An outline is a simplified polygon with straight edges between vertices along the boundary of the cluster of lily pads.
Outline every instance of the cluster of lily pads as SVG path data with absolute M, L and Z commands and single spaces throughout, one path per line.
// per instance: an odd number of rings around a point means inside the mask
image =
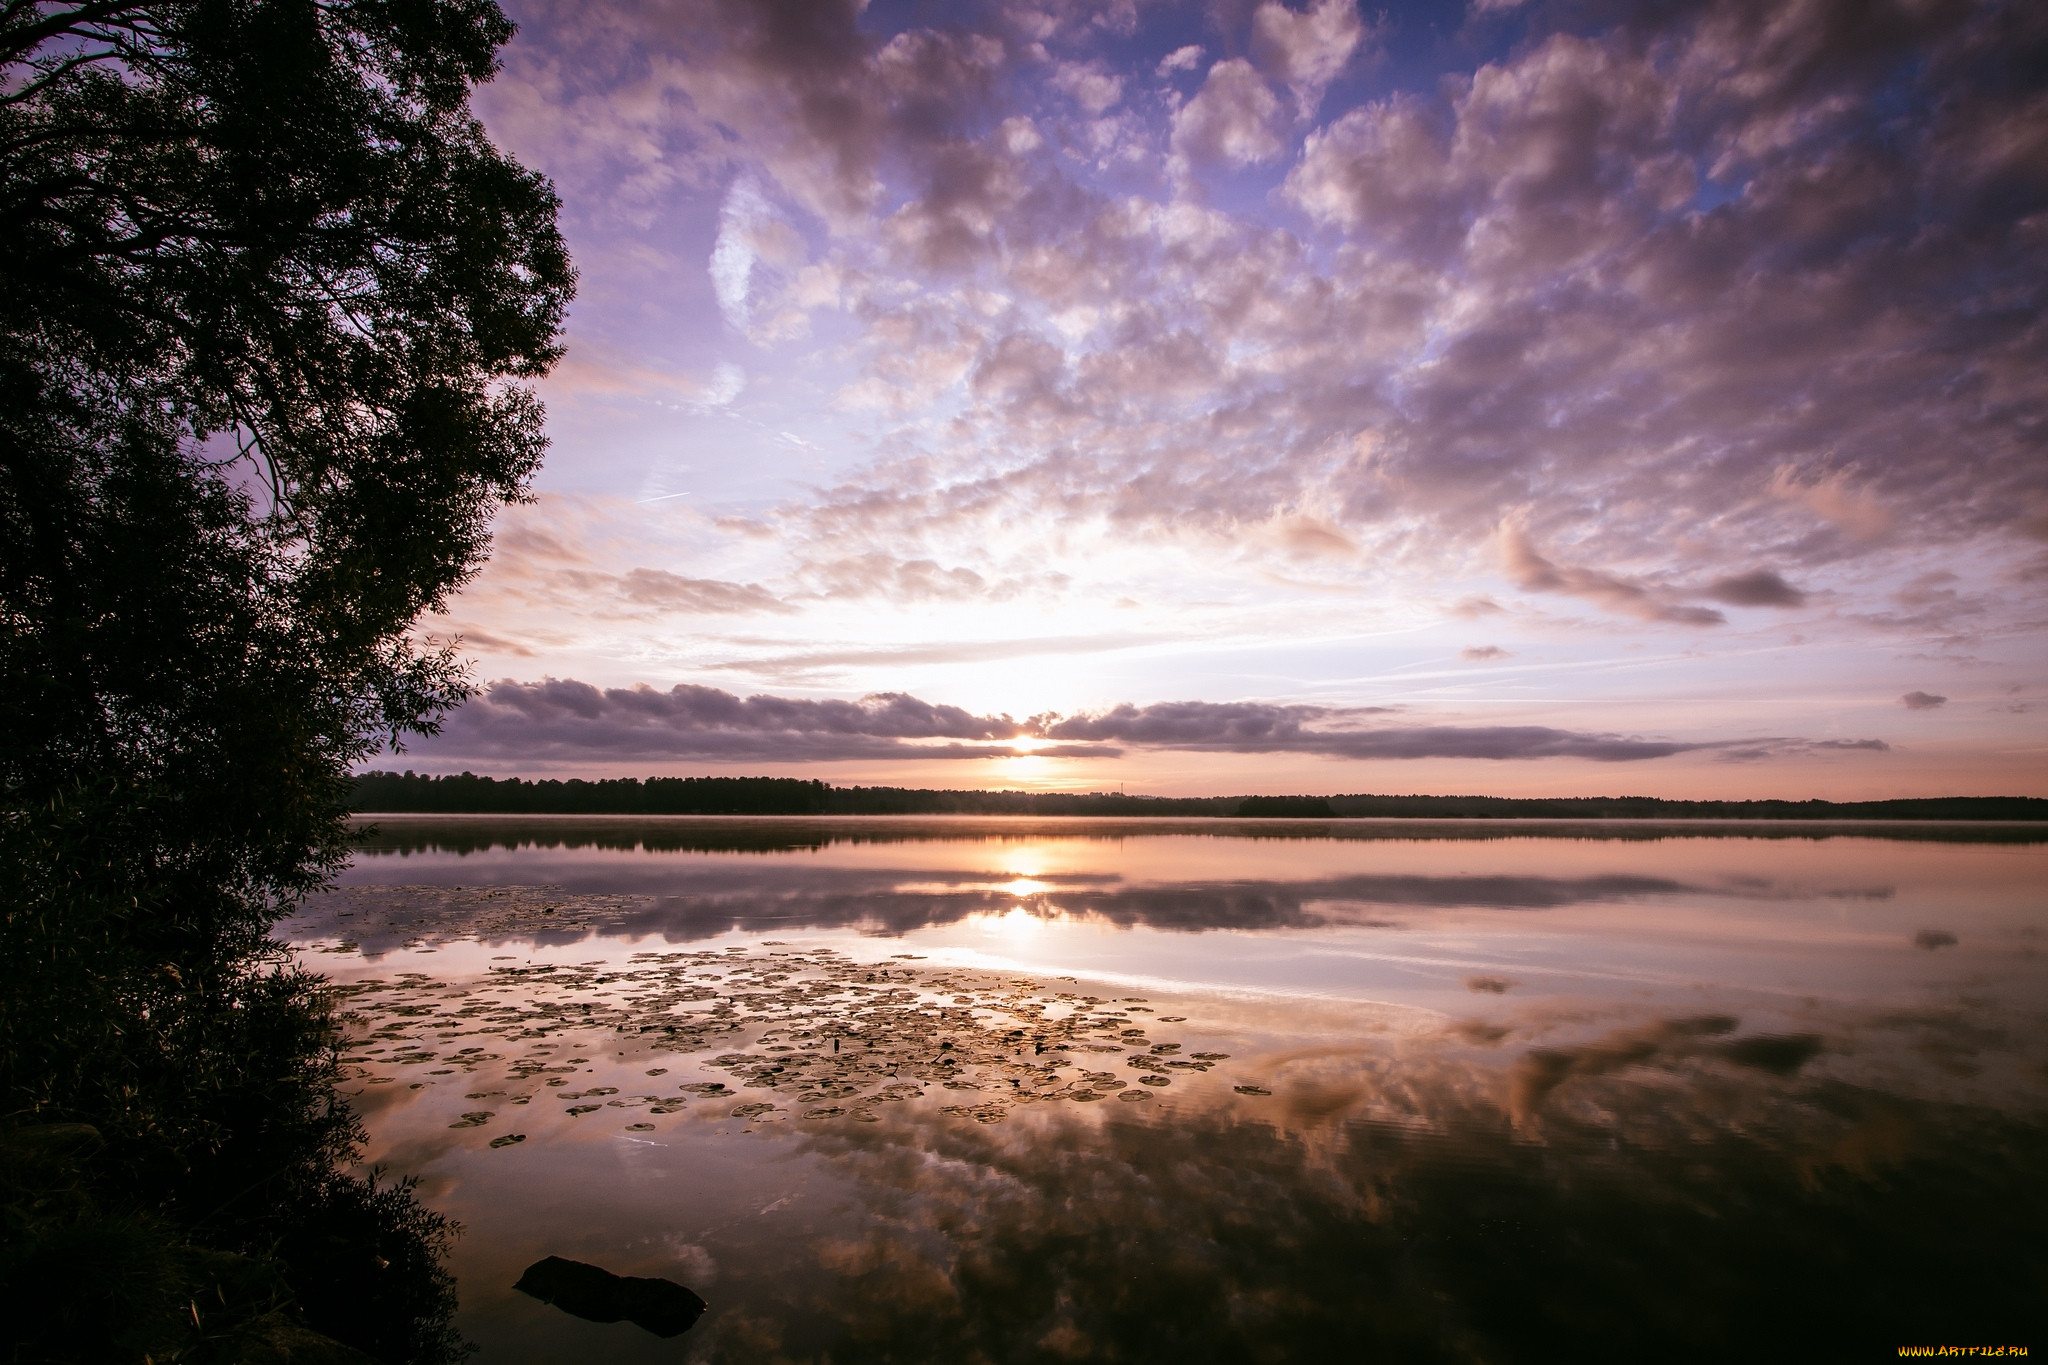
M 337 986 L 345 1029 L 344 1064 L 364 1086 L 395 1083 L 416 1066 L 422 1079 L 502 1069 L 508 1088 L 469 1095 L 519 1106 L 550 1095 L 574 1118 L 614 1109 L 662 1116 L 707 1103 L 738 1119 L 879 1120 L 878 1106 L 921 1098 L 935 1088 L 959 1096 L 939 1112 L 992 1124 L 1022 1105 L 1110 1099 L 1132 1104 L 1229 1059 L 1219 1051 L 1186 1052 L 1182 1040 L 1154 1036 L 1185 1017 L 1159 1014 L 1143 997 L 1110 998 L 992 972 L 925 964 L 913 953 L 861 964 L 838 950 L 767 941 L 758 948 L 635 953 L 627 963 L 535 964 L 504 955 L 480 980 L 444 981 L 416 971 Z M 654 1088 L 629 1096 L 608 1085 L 573 1089 L 570 1077 L 592 1069 L 596 1037 L 647 1059 L 719 1051 L 694 1067 L 727 1077 L 664 1083 L 665 1065 L 646 1069 Z M 477 1108 L 450 1127 L 484 1127 L 498 1114 Z M 1264 1095 L 1259 1086 L 1238 1085 L 1238 1094 Z M 654 1125 L 638 1119 L 627 1130 L 648 1132 Z M 513 1145 L 522 1135 L 505 1135 L 490 1145 Z

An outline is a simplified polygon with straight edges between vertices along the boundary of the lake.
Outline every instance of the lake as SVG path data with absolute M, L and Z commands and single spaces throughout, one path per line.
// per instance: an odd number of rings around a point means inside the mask
M 2048 1291 L 2048 830 L 2038 826 L 1621 822 L 380 817 L 338 886 L 285 925 L 306 963 L 334 980 L 349 1022 L 345 1089 L 368 1125 L 371 1163 L 419 1178 L 424 1201 L 464 1224 L 452 1260 L 477 1365 L 551 1361 L 1488 1361 L 1896 1358 L 1899 1345 L 2029 1344 Z M 688 1285 L 709 1309 L 679 1337 L 582 1319 L 511 1288 L 526 1267 L 550 1254 Z

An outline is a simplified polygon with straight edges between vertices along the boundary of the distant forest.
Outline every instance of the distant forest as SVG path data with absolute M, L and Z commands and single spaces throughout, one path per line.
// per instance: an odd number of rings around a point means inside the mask
M 495 778 L 467 773 L 443 776 L 373 771 L 357 776 L 351 809 L 368 813 L 617 814 L 644 815 L 936 815 L 1147 816 L 1242 818 L 1342 818 L 1346 817 L 1604 819 L 1690 818 L 1739 819 L 2007 820 L 2048 821 L 2048 799 L 2015 797 L 1951 797 L 1841 803 L 1821 801 L 1681 801 L 1638 796 L 1528 799 L 1479 796 L 1374 795 L 1306 796 L 1262 795 L 1185 798 L 1132 796 L 1115 793 L 1060 793 L 830 786 L 822 781 L 771 777 L 663 777 L 586 780 Z

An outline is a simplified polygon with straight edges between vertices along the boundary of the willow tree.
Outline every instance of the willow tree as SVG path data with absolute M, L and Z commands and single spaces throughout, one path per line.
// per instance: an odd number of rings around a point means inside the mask
M 335 1172 L 359 1134 L 333 1094 L 316 982 L 288 967 L 271 936 L 278 918 L 346 856 L 345 777 L 380 742 L 427 731 L 466 691 L 458 659 L 415 640 L 416 623 L 481 566 L 496 505 L 521 498 L 546 446 L 532 382 L 552 365 L 573 280 L 549 183 L 495 149 L 468 106 L 513 28 L 491 0 L 0 0 L 0 915 L 0 1126 L 89 1122 L 107 1145 L 90 1163 L 94 1206 L 172 1230 L 185 1243 L 299 1259 L 298 1298 L 319 1319 L 322 1293 L 405 1294 L 376 1280 L 381 1250 L 301 1251 L 306 1208 L 349 1209 L 366 1236 L 405 1239 L 428 1223 Z M 375 1327 L 356 1313 L 355 1335 L 386 1356 L 431 1354 L 431 1328 Z

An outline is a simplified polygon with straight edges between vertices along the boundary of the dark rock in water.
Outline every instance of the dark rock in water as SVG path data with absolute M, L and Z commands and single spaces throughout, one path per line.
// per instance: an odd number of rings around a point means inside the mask
M 666 1279 L 619 1276 L 593 1265 L 551 1255 L 529 1267 L 513 1288 L 573 1315 L 594 1322 L 630 1321 L 661 1338 L 675 1337 L 687 1331 L 705 1311 L 705 1302 L 689 1289 Z

